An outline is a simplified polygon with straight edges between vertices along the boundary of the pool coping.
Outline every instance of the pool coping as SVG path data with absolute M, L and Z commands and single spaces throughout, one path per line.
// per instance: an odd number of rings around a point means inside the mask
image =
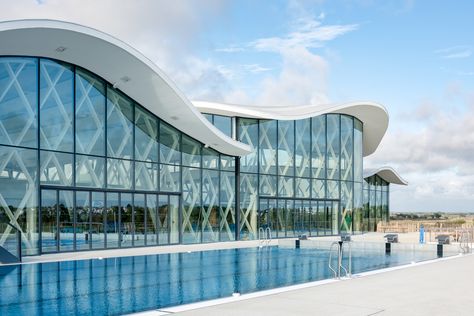
M 126 315 L 143 316 L 158 316 L 194 310 L 202 308 L 241 301 L 277 294 L 303 289 L 339 282 L 349 281 L 354 279 L 366 277 L 403 269 L 450 260 L 462 257 L 474 255 L 473 253 L 469 254 L 460 254 L 440 258 L 432 259 L 391 267 L 363 272 L 354 274 L 350 277 L 346 277 L 338 279 L 327 279 L 281 287 L 266 290 L 243 294 L 235 293 L 231 296 L 198 302 L 180 305 L 145 311 L 128 314 Z

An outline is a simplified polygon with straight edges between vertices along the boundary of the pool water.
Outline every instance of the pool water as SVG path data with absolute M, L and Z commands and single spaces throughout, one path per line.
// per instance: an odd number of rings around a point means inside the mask
M 117 315 L 155 309 L 223 297 L 231 296 L 233 292 L 246 293 L 324 279 L 333 277 L 328 268 L 329 251 L 325 250 L 266 247 L 197 252 L 86 260 L 7 266 L 0 267 L 0 315 Z M 355 273 L 435 258 L 436 254 L 428 253 L 401 252 L 387 255 L 382 251 L 352 251 L 352 272 Z

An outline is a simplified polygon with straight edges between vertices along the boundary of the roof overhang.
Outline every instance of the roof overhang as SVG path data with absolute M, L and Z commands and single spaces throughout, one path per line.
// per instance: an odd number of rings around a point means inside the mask
M 100 76 L 154 114 L 183 132 L 193 137 L 204 144 L 222 153 L 235 156 L 240 156 L 250 153 L 253 149 L 248 145 L 237 141 L 227 136 L 211 124 L 191 103 L 167 76 L 151 61 L 135 49 L 114 37 L 94 29 L 80 25 L 66 22 L 50 20 L 18 20 L 14 21 L 0 22 L 0 55 L 31 56 L 52 58 L 80 66 Z
M 403 185 L 408 185 L 408 182 L 401 177 L 394 169 L 388 166 L 386 166 L 376 169 L 364 169 L 364 178 L 367 178 L 374 175 L 378 175 L 381 178 L 389 183 Z
M 363 124 L 363 157 L 367 156 L 375 152 L 381 141 L 388 127 L 389 119 L 388 113 L 382 105 L 372 102 L 355 102 L 340 104 L 293 106 L 274 106 L 270 107 L 266 106 L 247 106 L 219 103 L 199 101 L 193 101 L 193 104 L 203 113 L 207 113 L 230 116 L 264 119 L 287 120 L 295 120 L 307 118 L 330 113 L 337 113 L 350 115 L 359 119 Z

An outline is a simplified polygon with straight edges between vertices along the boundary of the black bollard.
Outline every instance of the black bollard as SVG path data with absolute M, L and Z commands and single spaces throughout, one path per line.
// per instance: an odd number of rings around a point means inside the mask
M 385 253 L 387 254 L 391 254 L 391 243 L 387 243 L 389 242 L 385 243 Z
M 298 239 L 296 240 L 295 241 L 295 248 L 298 249 L 300 248 L 300 240 Z
M 437 247 L 437 254 L 438 258 L 444 257 L 443 256 L 443 244 L 438 244 Z

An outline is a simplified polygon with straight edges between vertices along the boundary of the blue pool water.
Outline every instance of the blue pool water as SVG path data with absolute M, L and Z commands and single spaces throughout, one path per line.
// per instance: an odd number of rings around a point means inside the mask
M 0 267 L 0 315 L 117 315 L 230 296 L 235 292 L 246 293 L 323 279 L 331 277 L 328 267 L 328 250 L 294 249 L 274 247 L 267 247 L 262 249 L 251 248 L 172 254 L 164 254 L 143 256 L 33 264 Z M 361 252 L 353 251 L 353 273 L 355 273 L 434 258 L 436 254 L 424 253 L 403 252 L 387 255 L 382 251 Z

